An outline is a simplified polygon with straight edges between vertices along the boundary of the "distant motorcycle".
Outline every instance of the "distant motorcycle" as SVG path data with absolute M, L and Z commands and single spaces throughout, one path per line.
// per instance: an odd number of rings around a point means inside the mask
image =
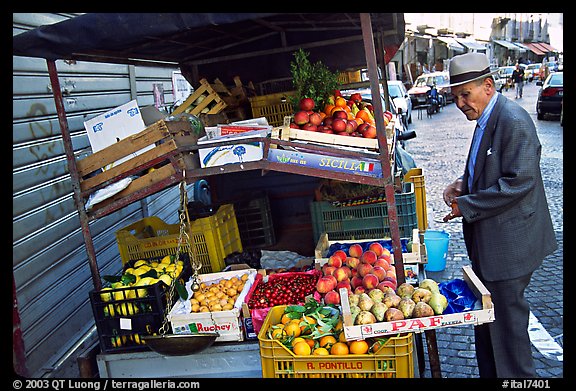
M 436 87 L 436 85 L 431 85 L 429 90 L 427 94 L 427 102 L 426 100 L 427 108 L 427 112 L 428 116 L 430 116 L 435 113 L 438 113 L 440 110 L 440 99 L 438 91 Z

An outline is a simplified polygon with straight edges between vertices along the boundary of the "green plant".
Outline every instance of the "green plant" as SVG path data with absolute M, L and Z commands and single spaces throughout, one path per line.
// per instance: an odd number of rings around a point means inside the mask
M 293 84 L 296 94 L 290 98 L 290 102 L 293 106 L 296 112 L 298 109 L 298 104 L 300 100 L 307 97 L 313 99 L 316 104 L 316 109 L 321 110 L 324 106 L 328 98 L 339 85 L 338 78 L 338 72 L 333 72 L 325 65 L 320 60 L 313 64 L 309 60 L 309 53 L 301 49 L 294 53 L 295 60 L 291 62 L 290 66 L 293 80 Z

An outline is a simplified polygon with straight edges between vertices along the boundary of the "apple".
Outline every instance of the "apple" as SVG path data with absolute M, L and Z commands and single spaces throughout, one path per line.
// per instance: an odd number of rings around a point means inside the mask
M 327 263 L 325 263 L 322 267 L 322 271 L 323 275 L 332 275 L 333 273 L 336 269 L 336 267 L 332 266 Z
M 361 262 L 357 267 L 358 275 L 361 277 L 363 277 L 367 274 L 371 273 L 373 268 L 371 264 L 367 263 L 363 263 Z
M 336 256 L 337 256 L 341 259 L 343 263 L 346 261 L 347 255 L 345 251 L 341 250 L 337 250 L 331 255 Z
M 379 281 L 380 282 L 384 280 L 386 276 L 386 271 L 383 267 L 379 266 L 373 266 L 372 273 L 373 274 L 377 276 Z
M 330 134 L 334 134 L 334 133 L 331 129 L 327 128 L 323 128 L 325 129 L 320 130 L 320 133 Z
M 332 123 L 332 127 L 333 131 L 338 132 L 345 132 L 346 128 L 346 121 L 343 119 L 339 118 L 335 118 Z
M 362 97 L 360 93 L 353 93 L 350 97 L 350 99 L 356 103 L 362 101 Z
M 323 121 L 324 125 L 325 126 L 330 127 L 332 126 L 333 118 L 331 117 L 325 117 Z
M 345 264 L 351 268 L 354 269 L 357 267 L 360 262 L 359 258 L 353 257 L 347 257 L 345 261 Z
M 343 266 L 336 268 L 336 269 L 332 274 L 336 279 L 339 283 L 340 282 L 344 280 L 349 279 L 353 276 L 352 275 L 350 268 L 347 266 Z
M 371 265 L 372 265 L 376 262 L 377 258 L 378 258 L 376 253 L 375 252 L 371 250 L 368 250 L 364 252 L 363 253 L 360 257 L 360 262 L 363 263 L 367 263 Z
M 375 126 L 369 124 L 368 127 L 367 126 L 362 134 L 364 138 L 367 138 L 374 139 L 377 137 L 376 128 Z
M 346 120 L 348 117 L 348 115 L 346 111 L 342 110 L 338 110 L 334 112 L 332 116 L 335 119 L 342 119 Z
M 363 249 L 361 245 L 356 243 L 351 245 L 348 250 L 348 255 L 351 257 L 360 258 L 363 252 Z
M 309 131 L 317 131 L 317 125 L 315 125 L 313 124 L 309 122 L 301 126 L 301 129 Z
M 336 288 L 337 282 L 333 282 L 335 281 L 330 278 L 328 278 L 332 276 L 323 276 L 318 279 L 318 280 L 316 284 L 316 290 L 320 293 L 326 293 Z
M 361 135 L 364 131 L 370 124 L 366 122 L 363 123 L 357 126 L 356 131 L 357 132 Z
M 313 112 L 313 113 L 309 115 L 309 122 L 312 124 L 317 126 L 321 124 L 322 122 L 322 117 L 319 113 L 315 112 Z
M 336 255 L 333 255 L 328 258 L 327 264 L 336 268 L 338 268 L 342 266 L 343 264 L 343 262 L 340 256 Z
M 315 105 L 315 103 L 313 99 L 307 97 L 307 98 L 300 99 L 299 106 L 302 111 L 310 111 L 314 109 Z
M 335 134 L 339 135 L 340 136 L 350 136 L 350 134 L 345 131 L 341 131 L 343 132 L 336 132 Z
M 380 282 L 377 276 L 371 273 L 367 273 L 363 278 L 362 281 L 362 286 L 368 290 L 370 290 L 376 288 Z
M 335 305 L 340 304 L 340 295 L 337 291 L 333 290 L 331 290 L 324 295 L 324 300 L 325 304 L 333 304 Z
M 341 91 L 337 89 L 336 88 L 333 92 L 334 97 L 337 97 L 342 96 Z
M 293 122 L 291 122 L 289 126 L 291 128 L 300 129 L 300 125 L 297 124 Z
M 294 122 L 298 125 L 303 125 L 309 122 L 309 114 L 304 111 L 300 111 L 294 114 Z

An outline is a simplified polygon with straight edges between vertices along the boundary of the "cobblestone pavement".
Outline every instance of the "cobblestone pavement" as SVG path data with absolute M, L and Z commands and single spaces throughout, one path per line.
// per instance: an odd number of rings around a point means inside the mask
M 445 230 L 451 234 L 446 267 L 442 272 L 427 272 L 427 276 L 439 281 L 462 277 L 461 266 L 470 264 L 462 235 L 461 218 L 444 224 L 441 219 L 449 211 L 442 199 L 442 192 L 446 185 L 462 173 L 475 124 L 466 120 L 454 103 L 450 103 L 429 119 L 424 112 L 420 119 L 415 111 L 408 129 L 416 131 L 418 137 L 407 142 L 406 148 L 424 174 L 428 217 L 428 229 Z M 531 311 L 558 345 L 563 346 L 563 130 L 557 118 L 540 121 L 536 119 L 536 98 L 539 87 L 529 82 L 524 89 L 524 98 L 517 100 L 531 115 L 536 125 L 542 146 L 541 167 L 549 205 L 559 246 L 558 250 L 546 258 L 541 268 L 534 273 L 526 294 L 531 306 Z M 472 325 L 436 329 L 436 334 L 442 378 L 471 378 L 478 377 Z M 538 376 L 544 378 L 563 378 L 563 362 L 555 356 L 545 356 L 533 344 L 533 352 Z M 424 377 L 431 377 L 424 333 L 422 334 L 425 362 Z M 514 90 L 503 92 L 509 99 L 515 99 Z

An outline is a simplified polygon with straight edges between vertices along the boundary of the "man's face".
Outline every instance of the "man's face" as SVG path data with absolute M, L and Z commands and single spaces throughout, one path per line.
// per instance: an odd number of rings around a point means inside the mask
M 464 84 L 452 87 L 451 90 L 455 102 L 457 106 L 466 116 L 469 121 L 478 119 L 489 102 L 494 92 L 491 87 L 492 83 L 488 79 L 484 79 L 480 84 L 476 81 L 469 82 Z

